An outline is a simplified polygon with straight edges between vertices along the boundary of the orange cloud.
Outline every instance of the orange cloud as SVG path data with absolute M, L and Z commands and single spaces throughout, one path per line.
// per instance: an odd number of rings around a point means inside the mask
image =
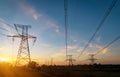
M 104 48 L 106 49 L 102 50 L 102 53 L 105 54 L 109 51 L 108 48 Z

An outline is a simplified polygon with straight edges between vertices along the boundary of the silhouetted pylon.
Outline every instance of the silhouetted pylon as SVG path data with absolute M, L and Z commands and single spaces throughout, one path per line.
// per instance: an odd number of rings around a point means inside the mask
M 68 61 L 69 66 L 72 66 L 73 65 L 73 61 L 74 61 L 76 60 L 72 58 L 72 55 L 67 55 L 67 60 L 65 61 Z
M 31 27 L 30 25 L 26 25 L 14 24 L 15 28 L 18 33 L 18 35 L 8 36 L 9 37 L 13 37 L 13 39 L 16 38 L 20 38 L 21 40 L 20 45 L 18 51 L 16 62 L 15 66 L 17 66 L 27 64 L 31 62 L 30 51 L 29 47 L 29 43 L 28 39 L 33 39 L 35 43 L 36 39 L 36 37 L 34 36 L 29 35 L 28 32 L 28 28 L 32 28 Z M 20 31 L 21 29 L 21 33 Z
M 99 59 L 94 58 L 95 54 L 90 54 L 90 58 L 87 60 L 90 60 L 90 64 L 93 64 L 91 65 L 95 64 L 95 61 Z

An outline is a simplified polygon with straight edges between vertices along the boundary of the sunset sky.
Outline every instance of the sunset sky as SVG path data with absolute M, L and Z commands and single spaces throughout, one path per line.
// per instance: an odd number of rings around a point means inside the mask
M 65 36 L 64 15 L 64 0 L 0 0 L 0 29 L 1 27 L 0 31 L 0 58 L 2 59 L 4 58 L 9 60 L 14 59 L 16 59 L 17 53 L 19 47 L 20 41 L 20 39 L 16 38 L 12 43 L 12 39 L 6 36 L 5 36 L 1 34 L 12 35 L 16 35 L 17 32 L 15 31 L 14 24 L 32 25 L 32 28 L 28 30 L 30 34 L 36 36 L 37 40 L 34 46 L 32 48 L 32 42 L 30 39 L 30 47 L 31 55 L 32 59 L 38 59 L 41 64 L 46 63 L 52 58 L 53 58 L 54 64 L 65 64 Z M 73 58 L 76 59 L 86 44 L 93 34 L 100 23 L 106 11 L 107 11 L 109 7 L 112 2 L 112 0 L 68 0 L 68 54 L 74 55 L 73 56 Z M 120 0 L 118 0 L 115 6 L 112 10 L 110 14 L 107 18 L 103 25 L 96 35 L 95 37 L 90 44 L 83 54 L 74 62 L 77 64 L 82 64 L 89 63 L 89 61 L 84 61 L 90 57 L 89 54 L 94 53 L 101 49 L 117 37 L 120 36 Z M 120 40 L 117 40 L 116 42 L 111 45 L 103 51 L 94 57 L 98 59 L 97 63 L 120 64 L 120 58 L 119 60 L 120 52 Z M 5 29 L 9 31 L 2 30 Z

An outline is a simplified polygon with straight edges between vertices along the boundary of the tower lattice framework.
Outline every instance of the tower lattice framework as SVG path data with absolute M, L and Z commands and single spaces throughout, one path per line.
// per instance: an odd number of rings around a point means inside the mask
M 32 27 L 30 25 L 26 25 L 14 24 L 16 30 L 18 34 L 16 35 L 10 36 L 8 37 L 13 37 L 13 39 L 16 38 L 20 38 L 21 39 L 19 47 L 16 61 L 15 66 L 26 64 L 30 63 L 31 61 L 30 51 L 29 46 L 29 40 L 27 39 L 34 39 L 34 43 L 36 39 L 36 37 L 28 34 L 28 29 Z
M 72 66 L 73 65 L 73 61 L 74 61 L 76 60 L 72 58 L 72 55 L 67 55 L 67 60 L 65 61 L 68 61 L 69 66 Z

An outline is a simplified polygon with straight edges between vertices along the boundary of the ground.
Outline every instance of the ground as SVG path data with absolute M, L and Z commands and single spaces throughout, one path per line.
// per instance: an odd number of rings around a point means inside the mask
M 0 77 L 120 77 L 120 65 L 84 65 L 68 66 L 44 66 L 30 67 L 26 66 L 18 67 L 14 67 L 8 64 L 6 64 L 2 63 L 1 65 L 0 63 Z
M 23 67 L 19 67 L 21 68 L 9 66 L 4 64 L 5 65 L 1 64 L 3 65 L 0 65 L 0 77 L 44 77 L 40 75 L 38 71 L 37 73 L 35 70 L 33 70 Z

